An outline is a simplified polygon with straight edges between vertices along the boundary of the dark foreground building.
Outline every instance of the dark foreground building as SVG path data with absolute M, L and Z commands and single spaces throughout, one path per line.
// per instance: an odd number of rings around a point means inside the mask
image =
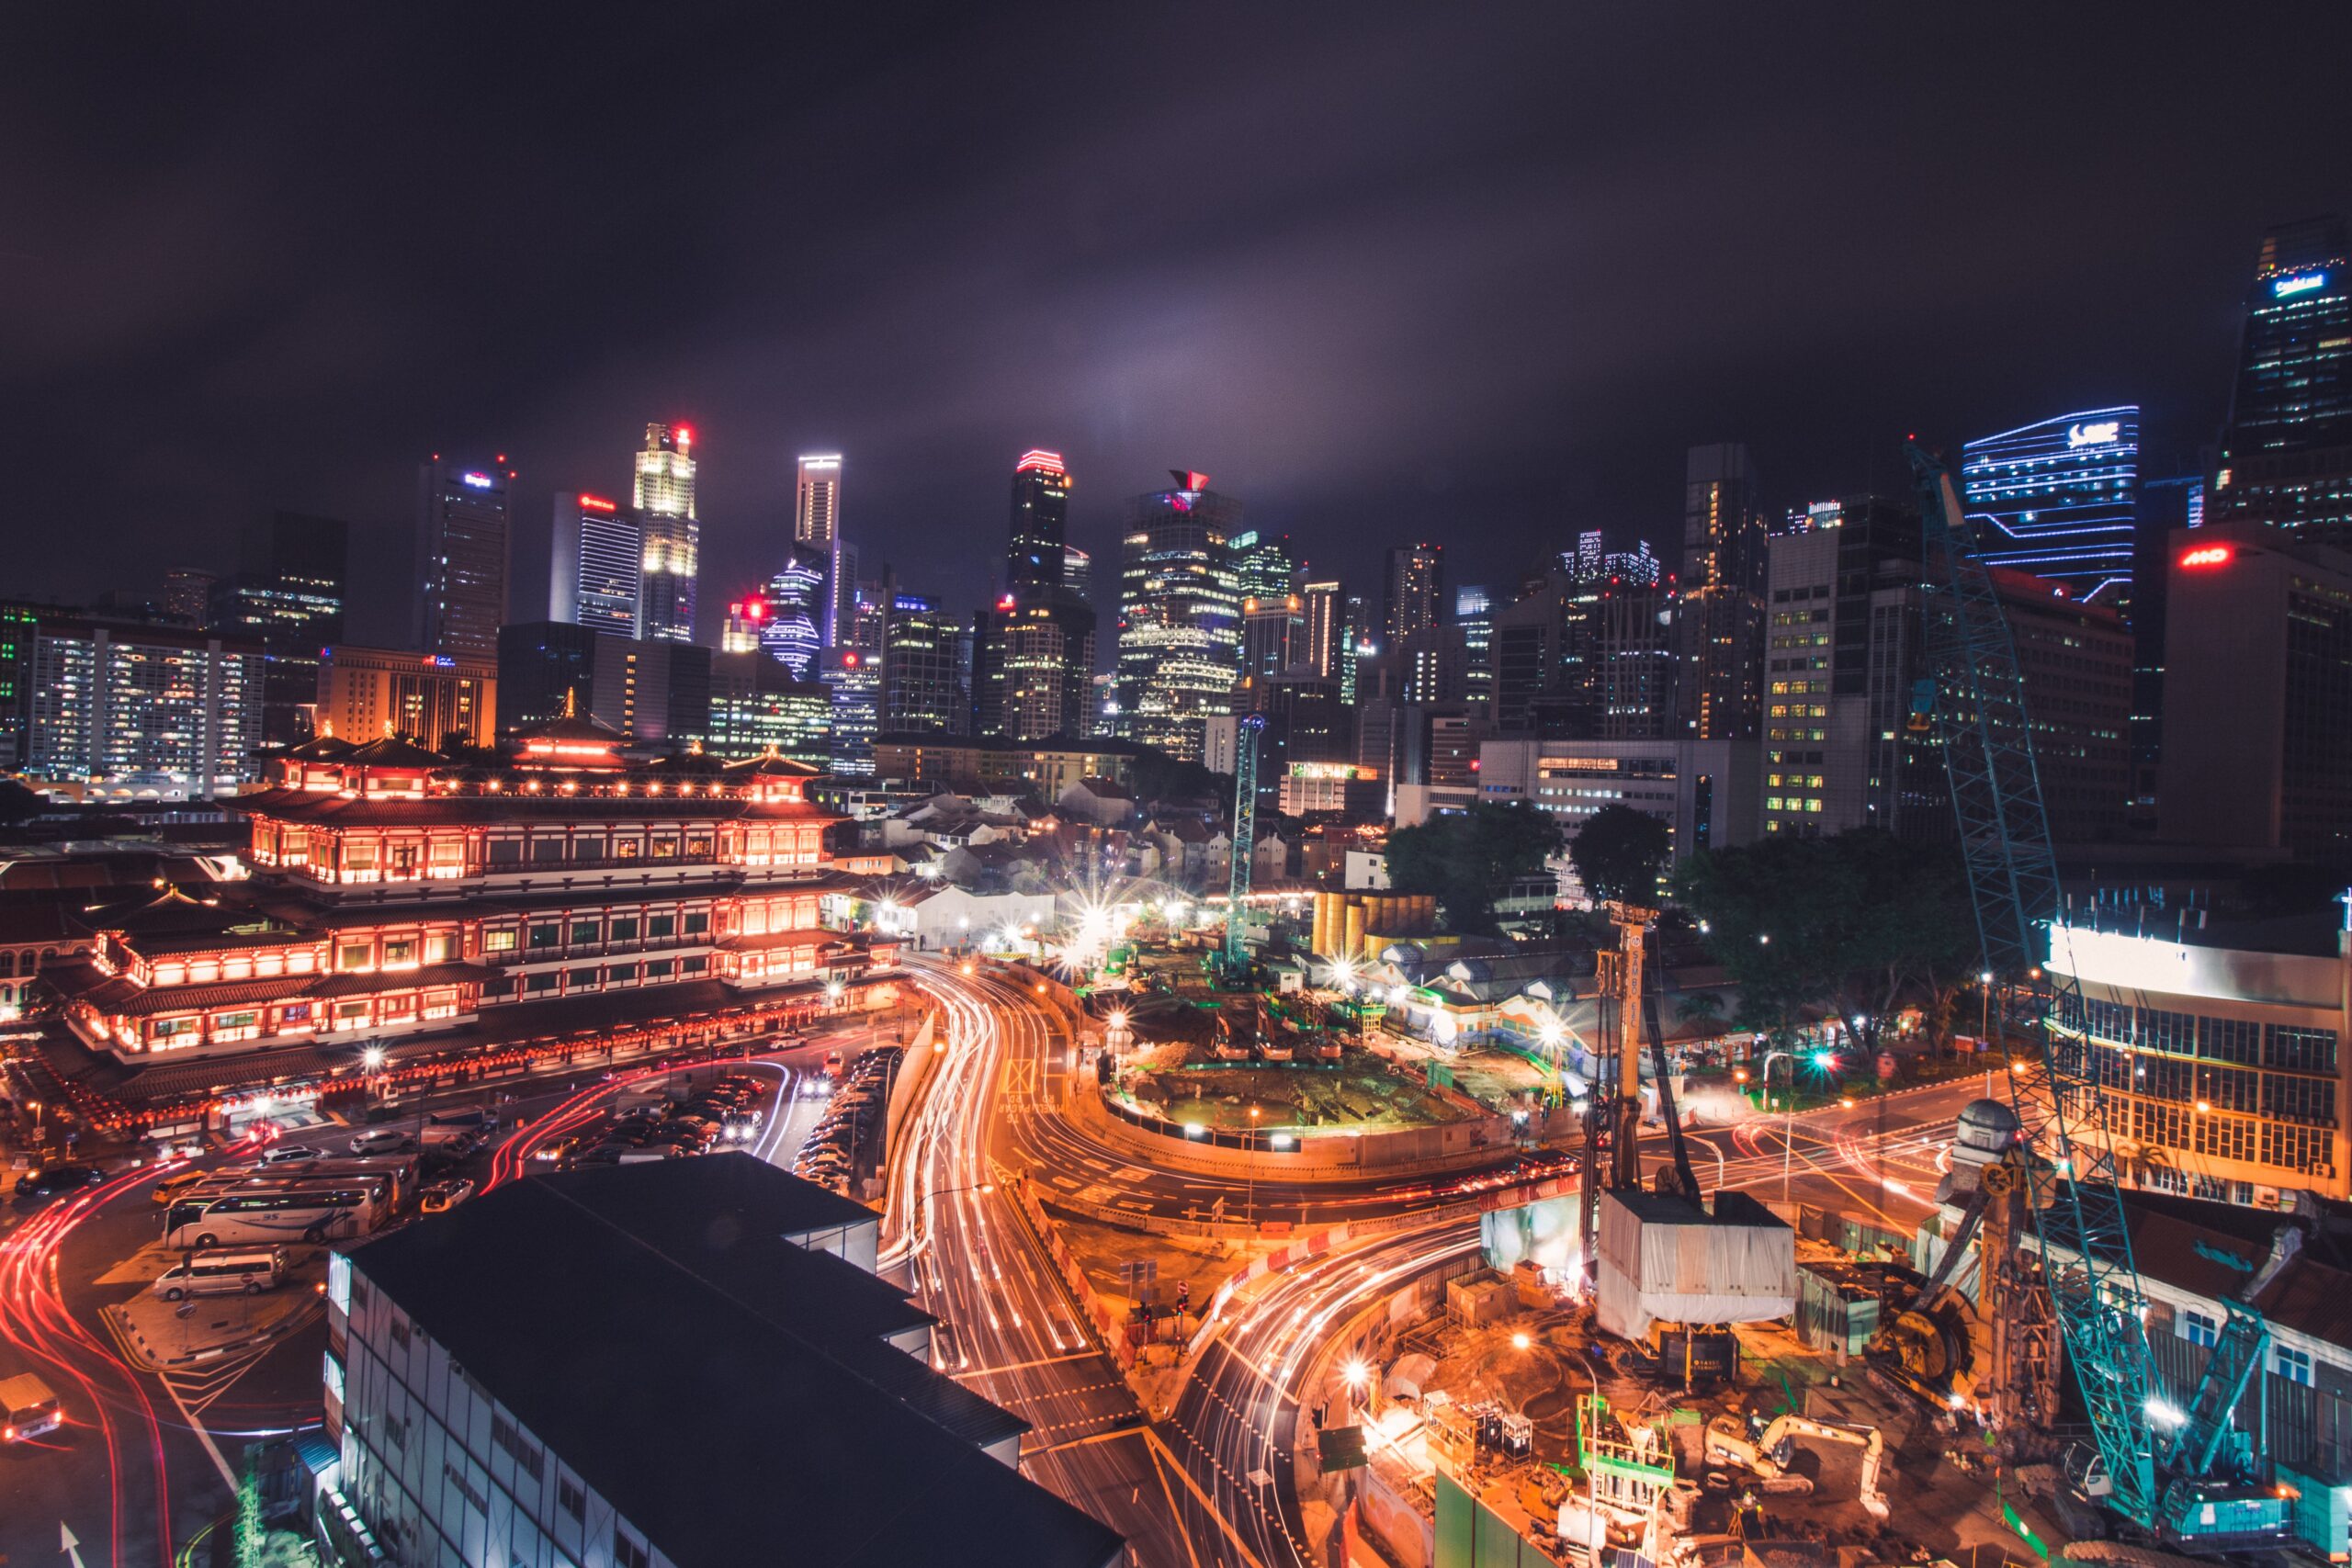
M 720 1568 L 784 1562 L 808 1568 L 1105 1568 L 1124 1558 L 1119 1536 L 1017 1472 L 1022 1421 L 929 1366 L 932 1319 L 874 1273 L 878 1214 L 745 1155 L 722 1155 L 520 1180 L 338 1257 L 330 1275 L 326 1434 L 335 1456 L 320 1475 L 315 1520 L 329 1562 L 492 1562 L 523 1568 Z

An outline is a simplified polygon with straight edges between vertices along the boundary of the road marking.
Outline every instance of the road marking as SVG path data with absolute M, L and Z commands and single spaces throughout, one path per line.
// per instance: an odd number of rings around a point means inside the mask
M 1213 1500 L 1202 1488 L 1155 1432 L 1146 1428 L 1145 1435 L 1148 1446 L 1166 1457 L 1168 1464 L 1195 1498 L 1218 1524 L 1243 1559 L 1254 1568 L 1266 1567 L 1250 1550 L 1235 1528 L 1216 1507 Z
M 79 1551 L 80 1542 L 67 1524 L 61 1520 L 61 1552 L 68 1556 L 73 1568 L 85 1568 Z
M 1145 1429 L 1137 1426 L 1102 1431 L 1083 1437 L 1067 1439 L 1025 1451 L 1023 1455 L 1023 1461 L 1078 1447 L 1107 1442 L 1132 1436 L 1143 1436 Z
M 1066 1362 L 1096 1359 L 1101 1353 L 1091 1348 L 1082 1351 L 996 1367 L 975 1370 L 962 1374 L 970 1377 L 981 1377 Z
M 1193 1568 L 1200 1568 L 1200 1561 L 1167 1479 L 1167 1469 L 1173 1465 L 1171 1454 L 1170 1466 L 1163 1466 L 1159 1451 L 1161 1448 L 1148 1428 L 1139 1428 L 1147 1439 L 1147 1451 L 1169 1505 L 1169 1517 L 1175 1524 Z
M 239 1481 L 212 1438 L 186 1403 L 169 1378 L 158 1378 L 165 1390 L 210 1459 L 233 1495 L 239 1489 Z

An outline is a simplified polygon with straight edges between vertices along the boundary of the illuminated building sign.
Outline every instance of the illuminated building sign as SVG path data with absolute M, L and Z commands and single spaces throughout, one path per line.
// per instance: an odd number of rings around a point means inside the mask
M 1032 449 L 1022 457 L 1016 467 L 1016 473 L 1035 471 L 1062 477 L 1066 472 L 1060 453 L 1039 449 Z
M 524 754 L 534 757 L 558 757 L 612 760 L 614 749 L 612 745 L 569 743 L 539 739 L 526 742 Z
M 2275 298 L 2288 298 L 2323 288 L 2326 281 L 2326 274 L 2323 272 L 2295 275 L 2275 280 L 2272 287 Z
M 421 663 L 424 668 L 454 668 L 455 660 L 454 657 L 446 655 L 422 655 Z
M 582 493 L 578 499 L 579 506 L 583 510 L 609 513 L 616 511 L 616 503 L 611 500 Z
M 1351 764 L 1331 762 L 1298 762 L 1291 764 L 1290 774 L 1295 778 L 1346 781 L 1373 779 L 1378 777 L 1375 770 Z
M 2120 433 L 2120 421 L 2105 421 L 2094 423 L 2077 423 L 2069 428 L 2067 440 L 2070 448 L 2077 448 L 2087 446 L 2112 444 L 2118 440 Z
M 492 488 L 494 483 L 493 479 L 488 474 L 479 471 L 466 471 L 460 475 L 461 481 L 467 486 L 477 489 Z
M 2233 558 L 2233 548 L 2224 544 L 2195 547 L 2185 552 L 2179 558 L 2179 565 L 2184 568 L 2206 568 L 2224 565 Z

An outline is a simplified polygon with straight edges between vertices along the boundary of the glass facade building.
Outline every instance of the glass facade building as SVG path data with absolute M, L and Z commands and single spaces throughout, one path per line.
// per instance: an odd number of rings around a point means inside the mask
M 786 667 L 796 680 L 813 680 L 828 614 L 829 552 L 819 547 L 788 545 L 786 564 L 769 580 L 764 592 L 765 615 L 758 634 L 760 645 L 768 656 Z
M 1177 488 L 1130 498 L 1123 545 L 1116 690 L 1117 733 L 1190 761 L 1200 760 L 1205 718 L 1229 714 L 1239 664 L 1242 596 L 1231 541 L 1242 518 L 1240 502 L 1206 488 L 1206 476 L 1179 472 Z
M 2352 545 L 2352 246 L 2340 216 L 2286 225 L 2266 236 L 2247 297 L 2239 367 L 2211 492 L 2217 522 L 2258 521 L 2292 530 L 2329 545 Z
M 644 447 L 635 457 L 635 503 L 642 536 L 635 637 L 644 640 L 691 642 L 695 637 L 698 577 L 699 529 L 695 508 L 696 465 L 691 457 L 692 433 L 687 427 L 656 423 L 647 425 Z
M 568 492 L 554 498 L 548 618 L 555 621 L 583 626 L 606 635 L 636 636 L 643 536 L 634 511 L 611 499 L 583 492 Z
M 2073 600 L 2115 607 L 2129 604 L 2134 558 L 2140 439 L 2139 409 L 2126 405 L 2064 413 L 1969 443 L 1963 448 L 1961 480 L 1965 513 L 1986 564 L 2058 581 Z
M 505 620 L 511 554 L 509 485 L 514 476 L 502 454 L 487 464 L 447 460 L 436 456 L 421 470 L 417 577 L 419 585 L 418 650 L 487 660 L 497 658 L 499 628 Z

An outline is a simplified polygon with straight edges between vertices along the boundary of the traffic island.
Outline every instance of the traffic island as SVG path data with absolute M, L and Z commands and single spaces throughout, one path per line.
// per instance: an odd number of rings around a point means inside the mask
M 167 1301 L 148 1288 L 104 1309 L 104 1316 L 119 1344 L 130 1358 L 153 1372 L 182 1371 L 245 1351 L 265 1348 L 306 1327 L 321 1316 L 327 1248 L 289 1248 L 284 1282 L 275 1290 Z

